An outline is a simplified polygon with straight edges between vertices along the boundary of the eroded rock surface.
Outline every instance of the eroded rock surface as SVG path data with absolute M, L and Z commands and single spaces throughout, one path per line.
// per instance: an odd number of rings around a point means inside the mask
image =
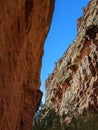
M 0 0 L 0 130 L 32 130 L 32 122 L 33 116 L 39 105 L 42 96 L 42 92 L 39 90 L 40 82 L 40 75 L 41 63 L 43 52 L 43 45 L 49 29 L 52 15 L 53 12 L 54 0 Z
M 96 0 L 92 0 L 84 10 L 84 14 L 83 17 L 79 18 L 78 23 L 78 33 L 76 38 L 73 43 L 68 49 L 63 56 L 56 64 L 56 66 L 52 74 L 51 74 L 46 82 L 46 90 L 47 92 L 45 105 L 51 108 L 55 108 L 55 109 L 59 114 L 61 116 L 66 120 L 66 116 L 69 115 L 81 114 L 85 111 L 89 110 L 90 108 L 94 108 L 94 110 L 98 112 L 98 1 Z

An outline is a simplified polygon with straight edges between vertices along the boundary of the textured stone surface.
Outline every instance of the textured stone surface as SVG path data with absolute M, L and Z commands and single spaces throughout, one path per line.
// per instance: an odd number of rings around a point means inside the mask
M 82 114 L 84 111 L 89 109 L 93 107 L 95 111 L 98 111 L 98 1 L 96 0 L 92 0 L 88 5 L 83 11 L 84 14 L 83 17 L 79 18 L 78 23 L 78 33 L 76 38 L 73 43 L 68 49 L 63 56 L 56 64 L 56 66 L 52 74 L 51 74 L 46 82 L 46 90 L 47 92 L 45 105 L 51 108 L 53 107 L 60 115 L 61 116 L 66 120 L 66 116 L 69 115 Z
M 32 119 L 34 114 L 37 109 L 40 102 L 42 96 L 42 92 L 39 90 L 40 82 L 40 75 L 41 63 L 43 52 L 43 48 L 44 42 L 48 32 L 50 24 L 53 11 L 54 1 L 55 0 L 4 0 L 0 0 L 0 130 L 31 130 L 32 128 Z

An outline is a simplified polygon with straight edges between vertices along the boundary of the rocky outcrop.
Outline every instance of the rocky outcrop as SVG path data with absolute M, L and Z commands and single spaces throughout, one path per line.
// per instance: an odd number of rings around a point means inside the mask
M 84 13 L 83 17 L 79 18 L 78 23 L 78 33 L 76 38 L 73 43 L 67 50 L 63 56 L 56 64 L 56 66 L 52 74 L 51 74 L 46 82 L 46 90 L 47 92 L 45 105 L 51 108 L 54 108 L 65 121 L 67 116 L 68 119 L 67 115 L 74 115 L 81 114 L 85 111 L 89 110 L 90 108 L 94 108 L 94 110 L 98 112 L 98 2 L 97 0 L 93 0 L 89 2 L 88 6 L 84 9 Z
M 49 29 L 50 24 L 53 11 L 54 1 L 55 0 L 45 0 L 47 1 L 39 0 L 0 0 L 0 130 L 31 130 L 32 128 L 32 119 L 34 114 L 37 109 L 40 102 L 42 96 L 42 92 L 39 90 L 40 82 L 40 75 L 41 63 L 43 52 L 43 47 L 45 39 Z

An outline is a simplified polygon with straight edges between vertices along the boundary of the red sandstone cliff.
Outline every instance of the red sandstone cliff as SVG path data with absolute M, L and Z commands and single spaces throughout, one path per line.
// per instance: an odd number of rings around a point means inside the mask
M 95 108 L 93 109 L 98 112 L 98 0 L 92 0 L 84 10 L 84 14 L 83 17 L 79 18 L 78 23 L 78 33 L 76 38 L 73 43 L 68 49 L 63 56 L 57 63 L 55 68 L 52 74 L 51 74 L 46 82 L 46 90 L 47 92 L 45 105 L 51 108 L 54 108 L 64 120 L 66 120 L 66 116 L 69 115 L 82 114 L 86 109 L 86 111 L 91 108 Z
M 32 119 L 34 114 L 37 109 L 40 102 L 42 96 L 42 92 L 39 90 L 40 82 L 40 77 L 41 61 L 43 53 L 43 47 L 46 36 L 49 30 L 49 28 L 53 11 L 54 1 L 55 0 L 4 0 L 0 0 L 0 130 L 31 130 L 32 128 Z

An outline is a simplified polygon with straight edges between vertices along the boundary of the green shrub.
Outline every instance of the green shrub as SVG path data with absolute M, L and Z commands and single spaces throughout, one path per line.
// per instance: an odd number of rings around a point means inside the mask
M 98 113 L 93 111 L 88 111 L 90 112 L 86 112 L 85 115 L 81 115 L 76 118 L 73 116 L 72 120 L 70 124 L 68 124 L 67 129 L 68 130 L 98 130 Z
M 34 126 L 33 130 L 98 130 L 98 113 L 93 111 L 86 112 L 84 115 L 80 115 L 77 117 L 72 116 L 72 119 L 70 123 L 69 124 L 63 123 L 63 121 L 60 116 L 56 113 L 54 109 L 53 109 L 42 107 L 43 108 L 39 110 L 36 114 L 34 120 Z
M 34 119 L 34 126 L 33 130 L 61 130 L 61 126 L 60 119 L 59 115 L 53 110 L 55 109 L 51 109 L 47 108 L 48 109 L 43 108 L 38 112 L 37 113 Z

